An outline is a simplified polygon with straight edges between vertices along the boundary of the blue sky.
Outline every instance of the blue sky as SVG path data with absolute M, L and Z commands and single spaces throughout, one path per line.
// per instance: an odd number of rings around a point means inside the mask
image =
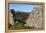
M 33 8 L 34 5 L 33 5 L 29 4 L 9 4 L 9 9 L 14 9 L 18 11 L 18 10 L 22 12 L 31 12 Z M 35 6 L 39 7 L 38 6 L 38 5 L 35 5 Z
M 19 11 L 23 12 L 31 12 L 32 10 L 32 5 L 24 4 L 9 4 L 9 9 L 21 10 Z

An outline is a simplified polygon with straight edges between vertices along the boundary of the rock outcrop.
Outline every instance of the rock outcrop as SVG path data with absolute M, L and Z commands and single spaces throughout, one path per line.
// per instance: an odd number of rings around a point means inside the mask
M 14 23 L 13 16 L 10 10 L 9 13 L 9 21 L 8 24 L 9 22 L 12 26 Z
M 40 7 L 37 7 L 33 8 L 33 9 L 31 13 L 26 21 L 26 25 L 31 27 L 38 28 L 42 28 L 42 8 Z

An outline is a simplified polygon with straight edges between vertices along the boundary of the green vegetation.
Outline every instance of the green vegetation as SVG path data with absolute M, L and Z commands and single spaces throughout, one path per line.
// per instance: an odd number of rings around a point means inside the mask
M 32 27 L 26 26 L 25 27 L 24 23 L 16 21 L 13 26 L 12 24 L 12 27 L 10 27 L 11 30 L 22 29 L 32 29 Z
M 15 29 L 23 29 L 25 27 L 24 24 L 24 23 L 16 21 L 12 27 Z

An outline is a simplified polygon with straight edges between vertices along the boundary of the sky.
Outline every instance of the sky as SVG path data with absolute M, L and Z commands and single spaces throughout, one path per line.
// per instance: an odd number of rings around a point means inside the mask
M 21 12 L 31 12 L 33 8 L 33 6 L 39 7 L 38 6 L 40 5 L 36 5 L 26 4 L 9 4 L 9 9 L 13 9 L 17 11 L 19 10 Z

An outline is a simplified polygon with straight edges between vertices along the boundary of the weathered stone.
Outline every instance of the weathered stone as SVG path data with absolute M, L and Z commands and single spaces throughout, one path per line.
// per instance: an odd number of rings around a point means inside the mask
M 26 21 L 26 25 L 31 27 L 38 28 L 42 28 L 42 8 L 38 7 L 39 8 L 33 8 L 32 13 L 31 13 Z

